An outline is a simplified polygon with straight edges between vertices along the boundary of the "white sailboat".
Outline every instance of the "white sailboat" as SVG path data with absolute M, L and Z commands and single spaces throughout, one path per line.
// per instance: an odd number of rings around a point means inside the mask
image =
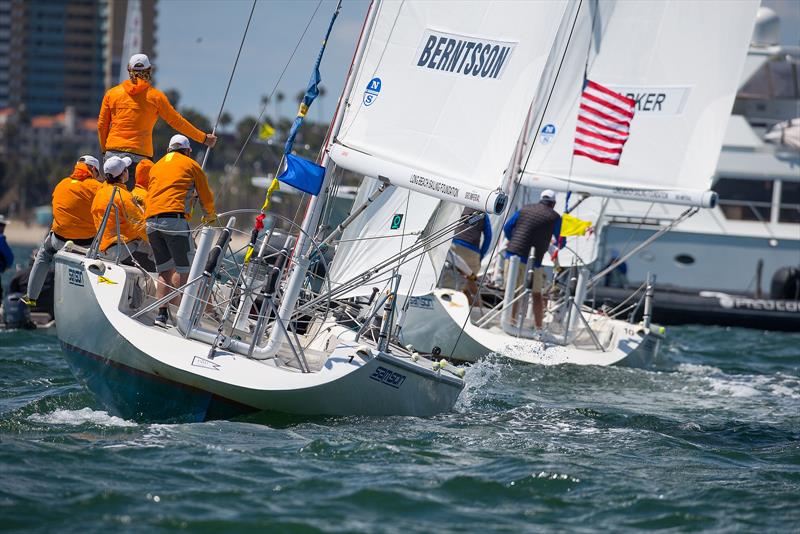
M 533 125 L 519 181 L 522 186 L 577 193 L 584 197 L 631 198 L 700 207 L 712 206 L 717 197 L 708 190 L 742 68 L 758 2 L 619 2 L 582 2 L 554 50 L 563 50 L 548 67 L 553 86 L 538 93 Z M 644 286 L 640 304 L 645 306 L 645 320 L 639 325 L 616 319 L 583 305 L 593 284 L 603 276 L 603 271 L 591 279 L 586 266 L 596 258 L 596 247 L 585 247 L 588 257 L 575 254 L 566 289 L 559 300 L 552 300 L 546 323 L 547 334 L 541 339 L 533 329 L 511 325 L 512 301 L 526 298 L 507 287 L 502 301 L 496 307 L 470 306 L 465 295 L 455 290 L 438 289 L 429 296 L 413 302 L 403 330 L 405 339 L 421 348 L 436 346 L 444 353 L 466 361 L 491 351 L 519 361 L 544 364 L 566 363 L 604 365 L 619 363 L 640 365 L 652 358 L 658 347 L 659 333 L 650 330 L 649 317 L 652 278 Z M 618 165 L 606 165 L 574 155 L 576 125 L 583 87 L 588 78 L 636 100 L 636 109 L 627 143 Z M 603 198 L 589 198 L 580 208 L 602 214 Z M 515 280 L 520 261 L 512 259 L 506 269 L 505 280 Z M 687 210 L 678 221 L 692 214 Z
M 464 385 L 463 371 L 445 362 L 432 361 L 393 343 L 397 296 L 403 294 L 402 284 L 413 285 L 399 268 L 386 270 L 386 288 L 375 299 L 345 304 L 334 301 L 352 286 L 370 283 L 382 274 L 370 268 L 357 274 L 358 284 L 309 283 L 308 269 L 314 259 L 325 258 L 313 235 L 322 215 L 325 197 L 335 185 L 336 168 L 344 168 L 374 177 L 386 187 L 413 191 L 416 199 L 433 198 L 498 212 L 506 200 L 497 183 L 485 183 L 485 177 L 501 174 L 545 63 L 565 2 L 457 2 L 437 3 L 402 1 L 371 5 L 321 163 L 327 167 L 319 196 L 312 197 L 301 229 L 278 250 L 269 247 L 274 227 L 268 228 L 250 261 L 243 266 L 227 251 L 234 220 L 231 216 L 225 229 L 202 229 L 187 285 L 175 291 L 184 293 L 173 328 L 152 327 L 155 309 L 168 299 L 155 300 L 151 277 L 138 269 L 97 258 L 94 250 L 67 247 L 56 256 L 56 309 L 59 339 L 73 371 L 115 415 L 153 420 L 202 420 L 258 410 L 305 414 L 430 415 L 451 409 Z M 447 235 L 447 224 L 438 233 Z

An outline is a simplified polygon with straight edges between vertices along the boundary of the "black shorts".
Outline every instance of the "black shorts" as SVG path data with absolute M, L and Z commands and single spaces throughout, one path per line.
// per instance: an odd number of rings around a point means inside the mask
M 157 216 L 147 219 L 147 234 L 153 253 L 157 272 L 164 272 L 174 268 L 179 273 L 189 273 L 194 249 L 188 223 L 184 218 L 163 218 Z

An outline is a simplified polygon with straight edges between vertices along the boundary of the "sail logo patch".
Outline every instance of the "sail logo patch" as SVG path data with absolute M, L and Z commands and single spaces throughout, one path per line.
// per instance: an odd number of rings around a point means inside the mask
M 68 280 L 69 284 L 77 286 L 82 287 L 84 286 L 83 271 L 79 269 L 69 268 L 68 271 Z
M 634 100 L 635 104 L 634 110 L 637 117 L 645 115 L 674 116 L 682 113 L 688 100 L 692 87 L 655 87 L 633 86 L 607 86 L 612 90 Z
M 405 380 L 406 376 L 383 367 L 378 367 L 370 376 L 370 378 L 377 381 L 394 388 L 398 390 Z
M 364 105 L 368 106 L 372 105 L 379 95 L 381 88 L 382 83 L 380 78 L 374 77 L 367 85 L 367 87 L 364 93 L 363 100 Z
M 547 145 L 551 143 L 554 138 L 556 134 L 556 126 L 552 124 L 545 124 L 540 131 L 539 138 L 539 142 L 543 145 Z
M 392 219 L 390 229 L 395 230 L 400 228 L 402 222 L 403 216 L 403 214 L 395 214 Z
M 427 29 L 424 33 L 414 59 L 416 67 L 477 78 L 490 79 L 500 79 L 517 43 L 500 41 L 454 34 Z

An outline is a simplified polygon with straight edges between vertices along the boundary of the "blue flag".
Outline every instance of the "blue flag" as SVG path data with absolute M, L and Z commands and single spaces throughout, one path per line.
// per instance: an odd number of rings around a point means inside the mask
M 318 84 L 320 83 L 321 79 L 319 68 L 333 25 L 339 13 L 341 5 L 340 0 L 333 15 L 323 41 L 321 49 L 317 58 L 304 96 L 286 142 L 284 152 L 286 155 L 290 154 L 295 140 L 296 135 L 313 101 L 319 94 Z
M 314 195 L 318 195 L 321 189 L 325 173 L 325 168 L 312 162 L 291 154 L 285 154 L 287 169 L 277 179 L 281 181 L 305 192 Z

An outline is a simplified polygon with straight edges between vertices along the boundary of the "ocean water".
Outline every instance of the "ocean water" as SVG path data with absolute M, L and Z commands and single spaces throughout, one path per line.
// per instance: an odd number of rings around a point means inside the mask
M 656 370 L 565 366 L 548 367 L 514 364 L 495 356 L 468 369 L 468 385 L 453 412 L 430 418 L 392 417 L 329 417 L 307 418 L 259 415 L 237 420 L 190 424 L 140 424 L 110 416 L 76 383 L 60 353 L 56 337 L 38 332 L 0 332 L 0 531 L 53 532 L 123 531 L 266 532 L 635 531 L 798 532 L 800 519 L 800 334 L 768 333 L 743 329 L 671 327 Z

